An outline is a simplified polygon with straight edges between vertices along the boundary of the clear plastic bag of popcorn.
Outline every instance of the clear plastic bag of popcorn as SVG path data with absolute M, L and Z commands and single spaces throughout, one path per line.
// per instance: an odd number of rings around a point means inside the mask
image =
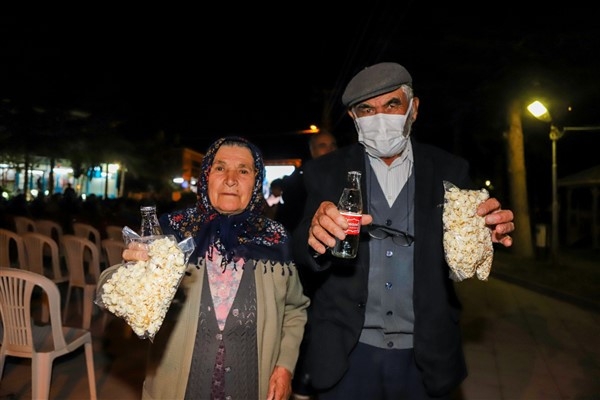
M 491 231 L 485 224 L 484 217 L 478 216 L 476 210 L 481 203 L 489 198 L 489 193 L 486 189 L 474 190 L 461 189 L 448 181 L 444 181 L 445 191 L 443 209 L 443 224 L 444 228 L 443 241 L 446 260 L 450 268 L 450 278 L 458 282 L 476 275 L 479 280 L 487 280 L 493 262 L 493 246 L 491 236 Z
M 126 226 L 123 230 L 126 245 L 133 241 L 141 243 L 148 251 L 148 260 L 144 261 L 128 262 L 121 265 L 109 268 L 102 273 L 99 281 L 95 304 L 117 316 L 124 319 L 138 337 L 152 340 L 160 328 L 186 270 L 188 260 L 196 245 L 191 237 L 177 243 L 173 235 L 160 235 L 141 237 L 134 231 Z

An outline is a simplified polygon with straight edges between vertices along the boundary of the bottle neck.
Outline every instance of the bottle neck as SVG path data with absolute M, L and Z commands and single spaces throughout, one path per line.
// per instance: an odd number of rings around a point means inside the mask
M 162 235 L 162 230 L 158 221 L 156 211 L 156 207 L 153 206 L 141 207 L 141 218 L 140 235 L 143 236 Z

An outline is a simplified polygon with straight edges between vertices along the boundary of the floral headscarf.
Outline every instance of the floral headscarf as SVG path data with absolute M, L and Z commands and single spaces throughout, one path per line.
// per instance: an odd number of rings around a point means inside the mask
M 262 189 L 265 172 L 264 162 L 260 150 L 252 143 L 241 137 L 233 136 L 218 139 L 208 149 L 202 161 L 201 170 L 198 185 L 198 201 L 196 207 L 168 214 L 160 218 L 167 218 L 169 227 L 181 238 L 193 236 L 196 244 L 195 257 L 202 257 L 214 246 L 223 257 L 223 269 L 233 260 L 237 262 L 240 258 L 266 261 L 267 260 L 284 263 L 291 262 L 291 247 L 289 235 L 281 224 L 263 216 L 264 198 Z M 254 167 L 257 172 L 251 198 L 249 203 L 243 212 L 233 215 L 227 215 L 219 213 L 210 202 L 208 194 L 208 179 L 215 155 L 222 145 L 229 145 L 245 147 L 251 151 L 254 161 Z

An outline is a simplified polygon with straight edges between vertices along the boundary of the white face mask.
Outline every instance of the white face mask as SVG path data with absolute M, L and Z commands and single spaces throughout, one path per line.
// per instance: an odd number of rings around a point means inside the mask
M 358 141 L 364 146 L 367 153 L 375 157 L 390 157 L 399 154 L 404 150 L 408 143 L 410 133 L 411 123 L 406 124 L 407 120 L 411 113 L 412 105 L 412 100 L 411 98 L 408 109 L 405 115 L 379 113 L 372 116 L 368 116 L 354 119 L 355 125 L 358 132 Z

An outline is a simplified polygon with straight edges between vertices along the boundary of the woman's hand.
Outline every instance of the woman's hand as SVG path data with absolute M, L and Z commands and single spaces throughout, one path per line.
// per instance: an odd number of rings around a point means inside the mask
M 147 245 L 143 243 L 132 241 L 123 252 L 122 255 L 123 260 L 128 261 L 147 261 L 149 258 Z
M 288 400 L 292 393 L 291 383 L 292 379 L 292 373 L 284 367 L 279 366 L 275 366 L 275 367 L 269 381 L 269 387 L 267 395 L 267 400 Z

